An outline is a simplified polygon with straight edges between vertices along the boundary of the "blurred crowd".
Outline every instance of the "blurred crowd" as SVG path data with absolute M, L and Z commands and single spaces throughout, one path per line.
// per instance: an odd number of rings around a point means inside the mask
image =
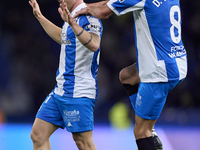
M 55 78 L 59 60 L 60 45 L 54 42 L 44 31 L 37 20 L 32 14 L 32 10 L 27 1 L 8 1 L 4 0 L 0 2 L 0 89 L 0 112 L 3 122 L 32 122 L 38 109 L 43 101 L 54 87 L 56 83 Z M 109 119 L 108 115 L 111 108 L 119 102 L 127 105 L 129 109 L 128 113 L 131 117 L 135 116 L 126 93 L 119 81 L 118 76 L 121 69 L 134 63 L 136 60 L 132 14 L 131 13 L 118 17 L 115 15 L 106 20 L 102 20 L 104 28 L 101 46 L 100 64 L 98 78 L 99 94 L 95 109 L 95 123 L 108 123 Z M 183 41 L 187 50 L 188 58 L 188 74 L 186 79 L 169 94 L 165 107 L 158 122 L 160 123 L 196 124 L 200 125 L 200 48 L 200 1 L 194 0 L 181 0 L 182 16 L 182 33 Z M 62 27 L 63 22 L 58 12 L 59 3 L 55 0 L 38 0 L 42 13 L 51 21 L 58 26 Z M 88 0 L 84 2 L 94 2 Z

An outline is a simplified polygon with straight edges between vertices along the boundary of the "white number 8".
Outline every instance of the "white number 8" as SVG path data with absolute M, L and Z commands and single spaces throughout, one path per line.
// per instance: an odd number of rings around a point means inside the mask
M 172 6 L 170 10 L 170 21 L 172 25 L 170 29 L 170 33 L 172 41 L 175 43 L 179 43 L 181 40 L 181 19 L 180 8 L 177 6 Z M 175 32 L 174 29 L 177 28 L 178 32 L 178 36 L 175 36 Z M 175 19 L 175 12 L 177 12 L 178 16 L 178 20 Z

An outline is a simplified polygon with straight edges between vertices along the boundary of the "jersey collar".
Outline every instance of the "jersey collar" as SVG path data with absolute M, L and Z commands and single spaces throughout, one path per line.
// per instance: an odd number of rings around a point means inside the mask
M 79 4 L 71 13 L 72 18 L 76 13 L 77 12 L 82 9 L 82 8 L 87 7 L 85 3 L 80 3 L 82 4 Z

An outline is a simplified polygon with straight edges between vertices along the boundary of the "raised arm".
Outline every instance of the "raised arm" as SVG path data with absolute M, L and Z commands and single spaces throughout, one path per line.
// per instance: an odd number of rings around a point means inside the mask
M 60 14 L 62 19 L 69 24 L 74 32 L 74 33 L 80 42 L 86 47 L 90 50 L 94 52 L 99 49 L 100 43 L 100 36 L 96 34 L 92 33 L 90 33 L 85 30 L 80 26 L 76 23 L 76 22 L 72 17 L 68 9 L 67 10 L 67 6 L 65 2 L 63 1 L 60 5 L 59 9 L 58 10 Z
M 38 4 L 36 0 L 30 0 L 29 3 L 32 7 L 33 9 L 33 13 L 34 15 L 40 23 L 43 28 L 48 35 L 55 41 L 60 44 L 61 44 L 61 33 L 62 29 L 59 27 L 55 25 L 43 16 L 41 12 Z
M 84 8 L 79 11 L 78 11 L 74 17 L 74 18 L 78 17 L 78 16 L 83 14 L 86 15 L 90 14 L 95 17 L 101 19 L 106 19 L 110 17 L 113 13 L 111 9 L 108 7 L 106 3 L 109 1 L 107 0 L 105 1 L 103 1 L 91 4 L 87 4 L 88 7 Z

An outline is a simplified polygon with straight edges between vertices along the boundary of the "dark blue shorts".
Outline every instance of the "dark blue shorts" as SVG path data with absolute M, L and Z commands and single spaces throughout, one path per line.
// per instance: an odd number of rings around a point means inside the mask
M 93 118 L 93 113 L 96 100 L 88 98 L 68 98 L 60 96 L 52 92 L 47 97 L 42 104 L 38 112 L 37 113 L 36 117 L 53 124 L 56 125 L 60 126 L 62 128 L 67 128 L 67 131 L 72 132 L 84 132 L 88 131 L 93 130 L 94 125 Z

